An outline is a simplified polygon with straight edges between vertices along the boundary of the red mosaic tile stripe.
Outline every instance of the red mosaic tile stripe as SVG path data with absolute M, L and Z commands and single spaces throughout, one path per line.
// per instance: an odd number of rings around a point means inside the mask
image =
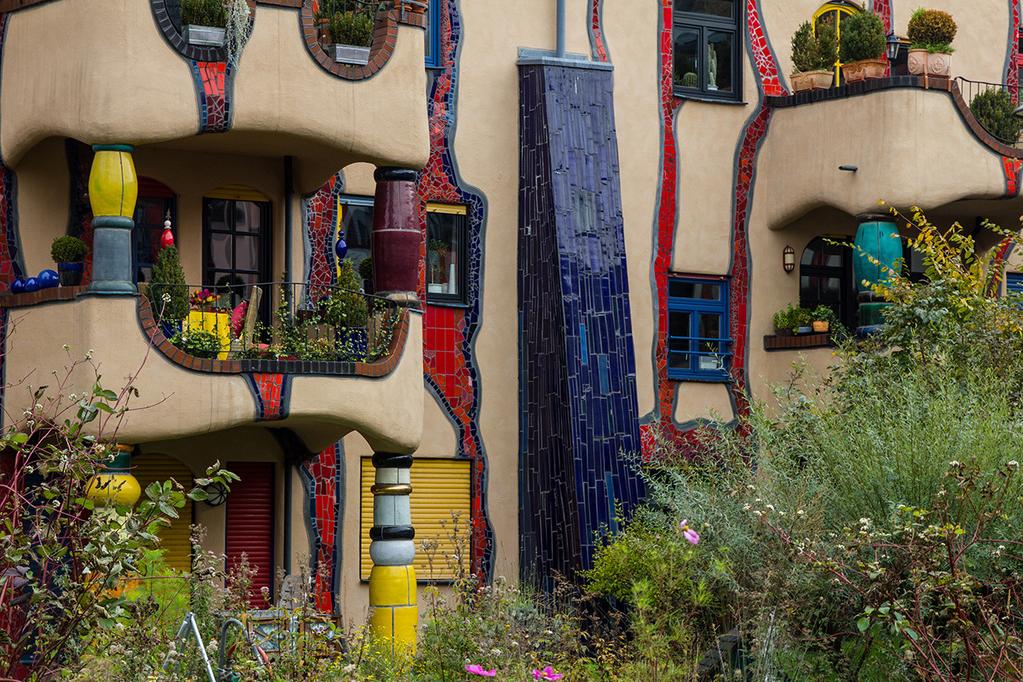
M 787 94 L 780 81 L 777 61 L 771 50 L 765 31 L 760 18 L 759 0 L 747 0 L 746 4 L 747 20 L 747 37 L 751 46 L 757 73 L 763 94 L 767 96 L 779 96 Z
M 304 201 L 304 215 L 306 232 L 311 248 L 311 252 L 308 267 L 308 279 L 310 287 L 310 294 L 316 301 L 336 279 L 335 261 L 332 256 L 337 216 L 337 200 L 341 173 L 334 175 L 321 187 Z
M 283 391 L 285 378 L 283 374 L 276 374 L 254 373 L 252 377 L 253 382 L 257 389 L 261 400 L 261 419 L 267 421 L 279 420 L 283 418 Z
M 874 0 L 874 5 L 873 10 L 882 20 L 886 34 L 892 32 L 892 0 Z M 891 65 L 888 61 L 887 55 L 883 55 L 886 62 L 884 77 L 889 77 L 891 74 Z
M 1006 183 L 1006 191 L 1005 196 L 1008 198 L 1016 197 L 1019 193 L 1020 189 L 1020 172 L 1023 167 L 1023 160 L 1017 158 L 1002 156 L 1002 167 Z
M 332 445 L 303 465 L 312 480 L 311 487 L 313 509 L 311 510 L 316 532 L 316 551 L 314 571 L 314 596 L 316 608 L 323 613 L 335 613 L 334 589 L 337 559 L 338 479 L 338 467 L 342 465 L 338 445 Z
M 601 7 L 603 0 L 590 0 L 591 4 L 591 25 L 592 47 L 593 55 L 596 60 L 601 62 L 605 62 L 609 61 L 607 49 L 602 29 L 602 16 Z
M 205 114 L 203 132 L 222 132 L 227 130 L 229 126 L 229 118 L 227 110 L 226 79 L 227 62 L 208 62 L 196 61 L 195 65 L 198 71 L 203 91 Z

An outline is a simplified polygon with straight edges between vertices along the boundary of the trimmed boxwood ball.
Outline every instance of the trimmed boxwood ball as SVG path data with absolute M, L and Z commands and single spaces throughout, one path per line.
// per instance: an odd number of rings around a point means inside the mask
M 77 237 L 69 235 L 65 235 L 54 239 L 51 245 L 51 257 L 55 263 L 78 263 L 83 262 L 88 251 L 88 247 L 84 241 Z
M 949 13 L 941 10 L 920 8 L 914 12 L 908 24 L 907 34 L 913 48 L 923 48 L 937 52 L 951 52 L 950 45 L 954 39 L 957 32 L 957 24 Z
M 841 60 L 846 63 L 856 61 L 880 58 L 884 56 L 886 48 L 886 39 L 883 21 L 876 14 L 869 12 L 862 12 L 845 17 L 842 21 L 840 52 Z

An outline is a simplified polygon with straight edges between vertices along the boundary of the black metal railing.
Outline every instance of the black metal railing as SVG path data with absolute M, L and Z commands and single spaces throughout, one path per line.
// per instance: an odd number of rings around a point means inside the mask
M 960 76 L 954 79 L 965 102 L 980 125 L 990 134 L 1002 143 L 1013 146 L 1019 146 L 1020 120 L 1014 115 L 1007 119 L 1008 107 L 1014 108 L 1019 102 L 1019 87 L 1015 85 L 970 80 Z
M 386 358 L 401 317 L 401 309 L 397 303 L 389 299 L 335 286 L 290 282 L 267 282 L 254 284 L 190 285 L 151 284 L 142 286 L 158 325 L 170 343 L 194 357 L 216 359 L 256 359 L 371 362 Z

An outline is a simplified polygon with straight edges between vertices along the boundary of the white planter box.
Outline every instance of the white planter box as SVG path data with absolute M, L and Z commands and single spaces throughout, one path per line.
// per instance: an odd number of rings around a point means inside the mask
M 194 45 L 222 47 L 225 43 L 225 28 L 190 25 L 184 26 L 184 34 L 188 43 Z
M 365 65 L 369 62 L 370 48 L 339 44 L 333 44 L 330 51 L 336 63 L 352 64 L 355 65 Z

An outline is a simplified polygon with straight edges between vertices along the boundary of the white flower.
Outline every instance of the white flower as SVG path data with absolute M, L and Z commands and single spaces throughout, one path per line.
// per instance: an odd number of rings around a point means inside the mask
M 796 511 L 797 516 L 801 516 L 805 515 L 805 511 L 801 509 L 800 509 Z
M 1008 464 L 1008 466 L 1013 468 L 1017 468 L 1020 466 L 1019 465 L 1018 461 L 1014 460 L 1010 460 L 1007 464 Z
M 166 303 L 170 303 L 171 299 L 171 295 L 167 292 L 166 292 L 162 294 L 161 298 L 162 302 Z

